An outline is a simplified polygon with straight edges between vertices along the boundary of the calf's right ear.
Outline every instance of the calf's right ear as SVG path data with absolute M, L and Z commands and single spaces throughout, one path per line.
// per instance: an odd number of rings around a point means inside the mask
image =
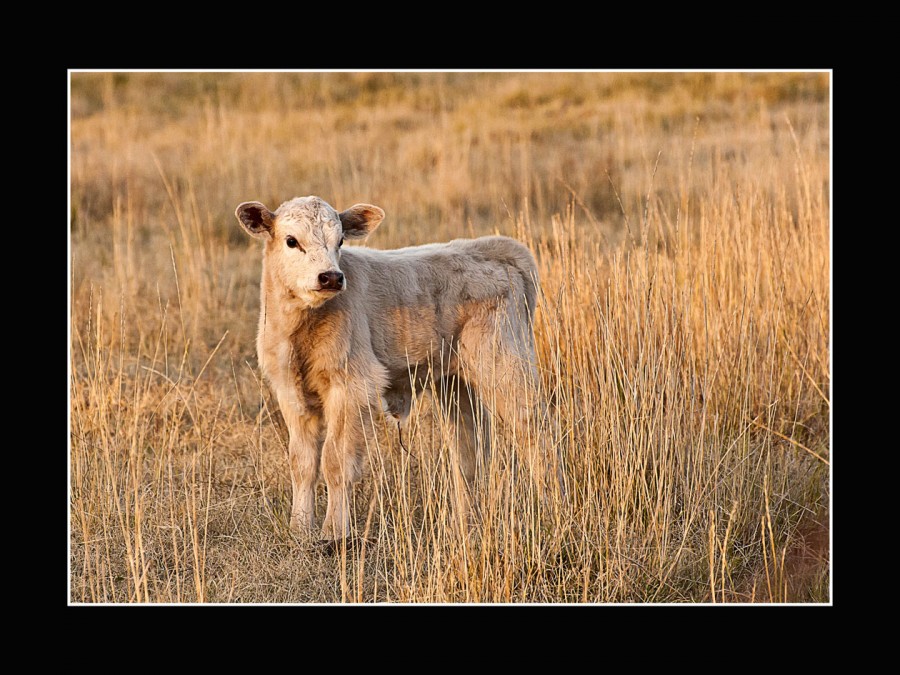
M 235 214 L 237 218 L 246 231 L 252 236 L 258 238 L 263 238 L 270 237 L 275 217 L 273 213 L 266 208 L 262 203 L 255 201 L 241 203 L 236 209 Z

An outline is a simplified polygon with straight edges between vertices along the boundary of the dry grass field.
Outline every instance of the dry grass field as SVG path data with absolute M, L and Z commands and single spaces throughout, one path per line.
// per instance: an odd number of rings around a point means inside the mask
M 167 73 L 71 74 L 70 602 L 829 602 L 830 357 L 829 352 L 829 74 L 645 73 Z M 385 208 L 387 219 L 365 244 L 382 249 L 500 232 L 524 240 L 537 255 L 544 287 L 535 326 L 541 377 L 557 426 L 570 489 L 567 501 L 542 502 L 508 470 L 512 440 L 495 431 L 495 455 L 478 489 L 478 522 L 459 522 L 451 506 L 454 480 L 446 414 L 422 397 L 401 445 L 396 429 L 374 419 L 367 442 L 370 471 L 354 493 L 356 543 L 331 556 L 291 533 L 287 435 L 277 404 L 261 380 L 254 351 L 262 248 L 240 229 L 233 213 L 238 202 L 257 199 L 271 206 L 307 193 L 319 195 L 340 209 L 362 200 Z M 324 514 L 325 488 L 319 487 L 319 518 Z

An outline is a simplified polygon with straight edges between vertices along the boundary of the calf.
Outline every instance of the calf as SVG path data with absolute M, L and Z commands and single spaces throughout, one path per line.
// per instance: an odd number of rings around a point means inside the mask
M 532 325 L 538 287 L 536 262 L 526 246 L 508 237 L 492 236 L 390 250 L 376 250 L 363 247 L 341 248 L 345 240 L 366 237 L 383 221 L 383 209 L 360 203 L 340 213 L 317 196 L 288 200 L 273 212 L 257 201 L 239 204 L 235 215 L 249 234 L 265 242 L 257 348 L 259 363 L 276 396 L 289 431 L 289 460 L 293 492 L 291 525 L 296 531 L 315 528 L 315 486 L 321 470 L 329 497 L 321 535 L 328 541 L 349 535 L 349 488 L 362 472 L 366 416 L 379 407 L 402 422 L 409 413 L 413 397 L 427 375 L 435 379 L 445 391 L 457 391 L 458 423 L 463 424 L 459 465 L 468 482 L 474 475 L 479 442 L 475 427 L 476 411 L 484 405 L 495 419 L 522 426 L 537 409 L 535 352 Z M 542 481 L 546 466 L 534 448 L 525 457 L 531 474 Z

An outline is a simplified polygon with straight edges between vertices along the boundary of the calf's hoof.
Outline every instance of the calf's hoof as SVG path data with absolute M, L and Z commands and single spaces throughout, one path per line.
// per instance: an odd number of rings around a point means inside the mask
M 354 537 L 350 536 L 342 539 L 320 539 L 314 545 L 314 549 L 320 552 L 321 554 L 330 556 L 340 554 L 345 546 L 348 551 L 361 547 L 363 544 L 370 545 L 376 543 L 373 538 Z
M 352 548 L 352 541 L 349 537 L 342 539 L 320 539 L 314 544 L 314 548 L 322 554 L 328 556 L 332 556 L 340 553 L 346 544 L 347 549 Z
M 306 538 L 314 535 L 316 529 L 314 522 L 306 518 L 292 518 L 290 522 L 290 533 L 301 538 Z

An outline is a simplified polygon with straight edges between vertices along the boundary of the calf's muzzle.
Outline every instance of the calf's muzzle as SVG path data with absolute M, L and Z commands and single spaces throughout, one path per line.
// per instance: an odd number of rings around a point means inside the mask
M 320 284 L 320 290 L 339 291 L 343 289 L 344 276 L 343 273 L 334 271 L 329 271 L 318 274 L 318 280 Z

